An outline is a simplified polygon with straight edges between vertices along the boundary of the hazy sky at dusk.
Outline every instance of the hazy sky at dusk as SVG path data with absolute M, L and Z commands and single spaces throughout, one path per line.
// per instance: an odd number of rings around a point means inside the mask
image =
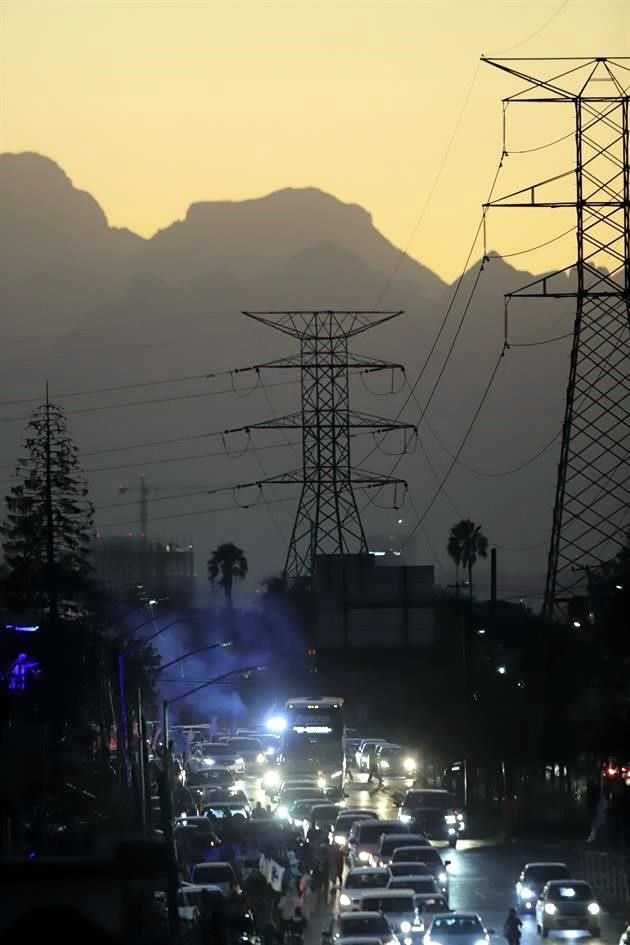
M 355 2 L 176 0 L 2 0 L 1 145 L 5 151 L 37 151 L 57 160 L 77 186 L 94 194 L 114 226 L 126 226 L 146 236 L 184 215 L 189 203 L 205 199 L 244 199 L 289 186 L 316 186 L 371 211 L 376 226 L 397 245 L 407 246 L 469 91 L 470 96 L 444 170 L 409 252 L 446 278 L 454 278 L 463 261 L 499 157 L 501 145 L 501 98 L 514 89 L 507 76 L 477 62 L 480 55 L 558 56 L 629 55 L 630 3 L 622 0 L 435 0 Z M 543 214 L 503 212 L 489 220 L 488 244 L 504 253 L 527 247 L 570 227 L 572 220 L 547 211 Z M 519 106 L 508 109 L 508 149 L 519 150 L 549 141 L 572 128 L 570 107 Z M 571 140 L 554 149 L 508 159 L 499 192 L 572 166 Z M 575 252 L 571 236 L 527 258 L 527 266 L 537 270 L 570 262 Z

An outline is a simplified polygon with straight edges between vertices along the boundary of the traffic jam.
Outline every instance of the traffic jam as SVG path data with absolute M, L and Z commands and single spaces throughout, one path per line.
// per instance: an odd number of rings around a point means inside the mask
M 521 939 L 557 934 L 601 936 L 601 907 L 590 886 L 564 862 L 542 858 L 518 864 L 518 852 L 508 852 L 508 867 L 497 863 L 497 881 L 477 887 L 476 842 L 468 838 L 467 812 L 454 793 L 434 782 L 428 787 L 421 760 L 411 748 L 379 738 L 365 737 L 344 725 L 342 697 L 296 697 L 287 701 L 283 712 L 266 718 L 259 726 L 210 736 L 202 727 L 187 727 L 186 750 L 177 757 L 179 775 L 175 837 L 180 872 L 179 911 L 182 923 L 197 922 L 202 896 L 242 902 L 233 941 L 298 942 L 305 938 L 312 945 L 487 945 L 497 934 L 517 945 Z M 474 909 L 464 909 L 467 872 L 475 888 Z M 498 905 L 491 889 L 508 888 L 509 893 Z M 486 910 L 501 928 L 491 929 L 482 916 Z M 462 891 L 453 903 L 453 880 Z

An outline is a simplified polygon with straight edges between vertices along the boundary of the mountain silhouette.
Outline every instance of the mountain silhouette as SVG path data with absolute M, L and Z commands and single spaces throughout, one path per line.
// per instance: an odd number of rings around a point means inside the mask
M 241 513 L 194 514 L 213 503 L 200 497 L 162 502 L 162 496 L 252 480 L 299 465 L 299 447 L 288 448 L 279 434 L 254 434 L 256 447 L 278 447 L 241 453 L 246 441 L 208 439 L 192 448 L 183 443 L 130 450 L 135 445 L 228 429 L 299 409 L 299 389 L 284 372 L 266 373 L 264 390 L 254 374 L 231 377 L 220 372 L 296 353 L 296 342 L 245 318 L 240 311 L 295 308 L 404 309 L 402 317 L 355 340 L 358 352 L 404 364 L 411 383 L 424 371 L 403 416 L 416 423 L 426 400 L 432 399 L 414 451 L 400 462 L 395 474 L 407 479 L 416 509 L 425 509 L 465 432 L 504 344 L 503 294 L 537 278 L 497 258 L 476 262 L 464 276 L 447 322 L 428 364 L 423 368 L 455 289 L 418 261 L 406 256 L 379 233 L 367 211 L 314 188 L 286 189 L 254 200 L 193 203 L 184 217 L 147 239 L 110 226 L 95 197 L 76 188 L 61 168 L 45 156 L 29 153 L 0 155 L 0 250 L 4 262 L 0 283 L 5 343 L 1 357 L 4 402 L 41 396 L 48 379 L 52 395 L 123 386 L 127 389 L 64 400 L 87 469 L 99 524 L 106 530 L 134 531 L 135 505 L 115 507 L 119 483 L 134 484 L 141 472 L 163 491 L 151 500 L 152 534 L 195 539 L 200 561 L 221 540 L 233 540 L 248 551 L 253 574 L 280 569 L 295 506 L 290 503 Z M 414 539 L 416 560 L 439 562 L 442 582 L 453 577 L 444 552 L 448 528 L 460 515 L 480 521 L 491 543 L 505 548 L 506 569 L 530 581 L 542 575 L 551 515 L 557 447 L 548 449 L 538 460 L 512 476 L 480 475 L 506 471 L 528 459 L 560 430 L 570 339 L 553 344 L 507 350 L 482 412 L 443 493 Z M 564 301 L 510 305 L 510 339 L 520 342 L 536 341 L 571 331 L 571 308 Z M 410 390 L 388 375 L 358 379 L 353 390 L 356 408 L 395 417 Z M 29 404 L 5 404 L 0 412 L 0 438 L 7 465 L 17 456 Z M 375 471 L 388 472 L 395 462 L 395 436 L 358 442 L 354 458 Z M 386 510 L 383 496 L 365 507 L 365 531 L 383 534 L 397 514 L 412 526 L 415 512 Z M 203 378 L 180 384 L 148 384 L 184 376 Z M 436 390 L 431 394 L 452 343 L 453 349 Z M 97 409 L 133 401 L 138 406 Z M 122 453 L 96 452 L 124 448 Z

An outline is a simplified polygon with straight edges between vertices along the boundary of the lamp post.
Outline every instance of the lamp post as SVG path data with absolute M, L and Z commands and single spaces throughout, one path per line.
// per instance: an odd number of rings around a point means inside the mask
M 174 842 L 170 763 L 170 750 L 168 726 L 168 710 L 170 705 L 198 692 L 202 689 L 235 676 L 248 677 L 251 673 L 264 670 L 266 666 L 249 666 L 234 669 L 204 682 L 170 700 L 163 700 L 162 710 L 163 746 L 162 793 L 163 830 L 169 853 L 169 874 L 167 888 L 167 899 L 169 922 L 169 929 L 172 942 L 178 943 L 180 939 L 179 917 L 177 900 L 178 876 Z M 231 645 L 231 642 L 219 642 L 199 649 L 209 649 Z M 172 664 L 168 663 L 163 669 Z

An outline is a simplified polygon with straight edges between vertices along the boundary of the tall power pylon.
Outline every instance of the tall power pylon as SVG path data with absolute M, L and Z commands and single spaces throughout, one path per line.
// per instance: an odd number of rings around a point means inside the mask
M 574 208 L 576 213 L 577 258 L 575 264 L 506 295 L 506 305 L 510 298 L 575 298 L 576 309 L 543 609 L 546 616 L 564 617 L 568 603 L 583 583 L 585 570 L 611 559 L 622 548 L 630 504 L 630 222 L 629 99 L 630 57 L 586 59 L 485 60 L 526 84 L 522 90 L 504 100 L 504 104 L 523 102 L 571 106 L 574 111 L 575 168 L 493 201 L 491 207 L 521 207 Z M 533 61 L 537 71 L 556 72 L 549 79 L 531 73 Z M 569 195 L 557 191 L 568 181 L 572 185 Z
M 302 405 L 299 413 L 251 425 L 250 429 L 300 429 L 302 433 L 302 467 L 294 472 L 268 478 L 265 482 L 275 484 L 300 484 L 302 488 L 285 564 L 285 576 L 290 579 L 311 577 L 316 554 L 368 554 L 368 546 L 354 490 L 358 488 L 380 488 L 386 485 L 406 486 L 403 480 L 382 477 L 351 466 L 351 432 L 358 429 L 382 432 L 415 429 L 409 424 L 390 421 L 352 410 L 350 406 L 350 373 L 402 368 L 377 359 L 368 359 L 349 352 L 349 339 L 397 316 L 402 312 L 354 311 L 270 311 L 242 313 L 300 341 L 300 355 L 268 363 L 263 367 L 300 370 Z

